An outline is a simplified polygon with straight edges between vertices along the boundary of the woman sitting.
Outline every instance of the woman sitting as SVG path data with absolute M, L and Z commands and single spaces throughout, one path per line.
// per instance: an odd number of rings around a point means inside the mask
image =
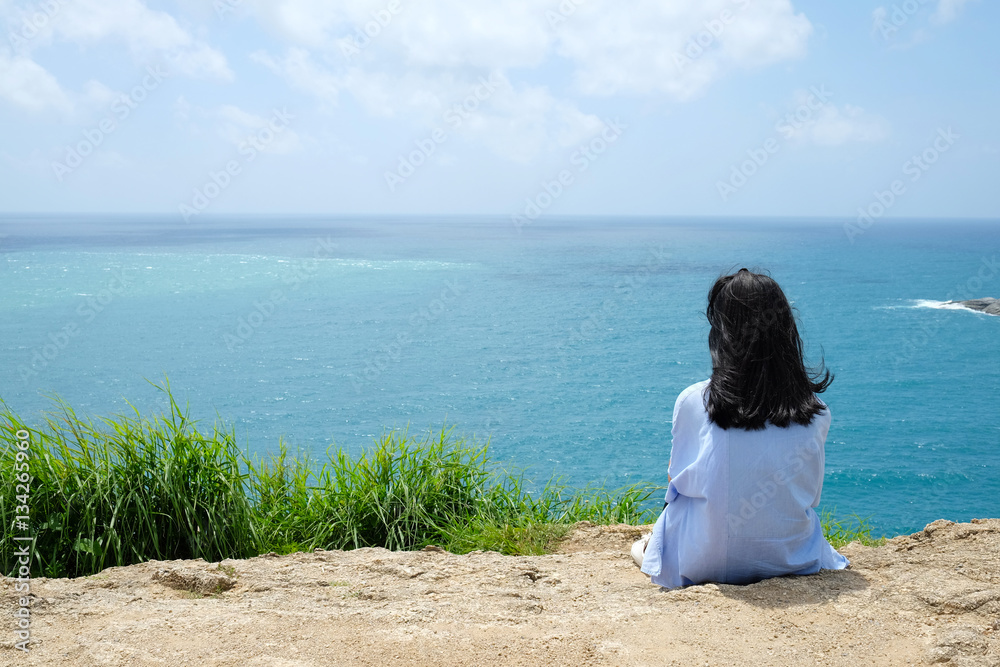
M 650 535 L 633 545 L 632 556 L 654 583 L 669 588 L 707 582 L 745 584 L 780 575 L 814 573 L 822 569 L 844 569 L 850 563 L 826 541 L 815 508 L 819 505 L 824 471 L 824 446 L 831 421 L 830 409 L 817 397 L 833 382 L 829 371 L 811 373 L 804 364 L 802 344 L 789 302 L 776 282 L 768 276 L 744 270 L 718 279 L 710 291 L 707 315 L 711 328 L 708 341 L 713 366 L 711 378 L 683 390 L 674 407 L 666 505 Z

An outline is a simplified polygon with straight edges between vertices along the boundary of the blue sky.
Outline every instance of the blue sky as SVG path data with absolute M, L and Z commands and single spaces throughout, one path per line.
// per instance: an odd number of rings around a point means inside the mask
M 138 0 L 0 0 L 0 17 L 8 37 L 0 43 L 0 213 L 156 213 L 196 220 L 214 214 L 393 214 L 811 216 L 854 217 L 881 201 L 886 217 L 1000 217 L 995 189 L 1000 163 L 996 109 L 1000 107 L 999 5 L 981 0 L 897 0 L 895 4 L 774 0 L 498 0 L 490 3 L 465 0 L 183 0 L 157 3 Z

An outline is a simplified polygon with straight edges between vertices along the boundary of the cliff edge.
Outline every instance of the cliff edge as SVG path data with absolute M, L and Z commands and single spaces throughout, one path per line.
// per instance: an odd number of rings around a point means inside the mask
M 959 524 L 941 520 L 912 535 L 898 537 L 875 549 L 854 543 L 841 550 L 853 561 L 849 570 L 767 580 L 750 586 L 706 585 L 665 592 L 650 584 L 628 557 L 628 547 L 641 531 L 637 527 L 578 524 L 556 555 L 513 558 L 483 551 L 459 556 L 431 548 L 415 553 L 368 549 L 260 556 L 249 560 L 152 562 L 107 570 L 85 579 L 34 579 L 30 654 L 14 650 L 12 615 L 1 637 L 0 665 L 230 665 L 243 667 L 329 665 L 740 665 L 894 665 L 934 663 L 964 665 L 1000 665 L 1000 518 Z M 11 612 L 17 605 L 12 579 L 2 579 L 4 603 Z

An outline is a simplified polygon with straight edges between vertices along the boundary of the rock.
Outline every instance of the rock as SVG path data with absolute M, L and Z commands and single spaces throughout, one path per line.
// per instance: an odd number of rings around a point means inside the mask
M 928 651 L 929 662 L 934 663 L 950 662 L 954 663 L 963 662 L 969 664 L 989 664 L 971 659 L 975 656 L 984 656 L 988 651 L 988 642 L 972 627 L 960 627 L 950 631 L 941 638 Z M 956 660 L 956 658 L 965 658 L 965 660 Z
M 370 568 L 373 572 L 390 575 L 406 579 L 412 579 L 426 573 L 426 569 L 406 566 L 399 563 L 389 562 L 385 562 L 379 558 L 372 561 Z
M 924 535 L 931 536 L 936 532 L 954 525 L 954 522 L 944 519 L 938 519 L 926 525 L 923 531 Z
M 236 583 L 234 579 L 220 572 L 211 572 L 190 568 L 173 568 L 158 570 L 153 574 L 152 580 L 171 588 L 208 595 L 217 594 L 232 589 Z
M 947 301 L 945 305 L 960 305 L 970 309 L 992 315 L 1000 315 L 1000 300 L 989 297 L 962 301 Z

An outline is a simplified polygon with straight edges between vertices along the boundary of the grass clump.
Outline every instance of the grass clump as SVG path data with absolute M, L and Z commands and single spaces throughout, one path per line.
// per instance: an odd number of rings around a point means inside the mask
M 267 461 L 251 461 L 250 486 L 260 521 L 262 539 L 278 552 L 313 548 L 344 549 L 377 546 L 395 550 L 410 550 L 433 544 L 457 553 L 480 549 L 512 554 L 542 553 L 567 532 L 569 523 L 585 520 L 601 523 L 653 520 L 654 516 L 641 508 L 654 489 L 635 485 L 612 492 L 586 490 L 571 492 L 552 480 L 536 493 L 529 492 L 523 477 L 497 470 L 488 455 L 488 445 L 477 445 L 444 429 L 421 440 L 409 437 L 406 432 L 392 431 L 383 434 L 372 447 L 353 459 L 341 449 L 320 465 L 303 457 L 290 458 L 286 448 Z
M 236 571 L 235 567 L 219 563 L 215 569 L 220 572 L 231 578 L 236 578 Z
M 202 558 L 215 562 L 234 554 L 247 555 L 259 545 L 254 509 L 245 491 L 247 476 L 241 469 L 242 457 L 232 432 L 200 433 L 170 396 L 170 413 L 154 418 L 127 415 L 95 421 L 79 417 L 68 405 L 57 401 L 58 412 L 46 418 L 42 427 L 32 428 L 3 405 L 0 414 L 0 481 L 5 489 L 15 489 L 16 433 L 27 430 L 30 437 L 30 534 L 34 535 L 32 574 L 52 577 L 89 575 L 108 567 L 150 560 Z M 15 511 L 15 497 L 9 493 L 0 495 L 0 517 L 6 529 L 0 538 L 4 573 L 13 571 Z
M 538 554 L 550 549 L 576 521 L 646 523 L 655 519 L 655 511 L 644 508 L 655 488 L 635 485 L 614 491 L 590 488 L 572 491 L 553 480 L 532 492 L 523 477 L 500 470 L 489 458 L 488 446 L 465 440 L 447 429 L 420 439 L 399 431 L 386 432 L 356 458 L 339 449 L 322 460 L 290 455 L 283 443 L 275 456 L 262 459 L 245 455 L 236 443 L 235 431 L 218 427 L 203 433 L 178 405 L 166 385 L 170 412 L 156 417 L 130 414 L 96 420 L 82 417 L 61 401 L 39 427 L 32 427 L 0 402 L 0 482 L 9 490 L 18 482 L 17 432 L 30 433 L 30 531 L 15 529 L 15 516 L 24 512 L 13 493 L 0 494 L 0 566 L 7 575 L 17 571 L 15 535 L 33 534 L 32 576 L 76 577 L 142 561 L 201 558 L 209 562 L 251 557 L 262 553 L 377 546 L 397 550 L 418 549 L 431 544 L 459 553 L 480 549 L 512 554 Z
M 886 537 L 872 537 L 873 528 L 870 524 L 868 519 L 855 515 L 844 518 L 835 518 L 831 511 L 825 509 L 820 516 L 825 537 L 832 546 L 837 549 L 851 542 L 858 542 L 866 546 L 879 546 L 885 543 Z

